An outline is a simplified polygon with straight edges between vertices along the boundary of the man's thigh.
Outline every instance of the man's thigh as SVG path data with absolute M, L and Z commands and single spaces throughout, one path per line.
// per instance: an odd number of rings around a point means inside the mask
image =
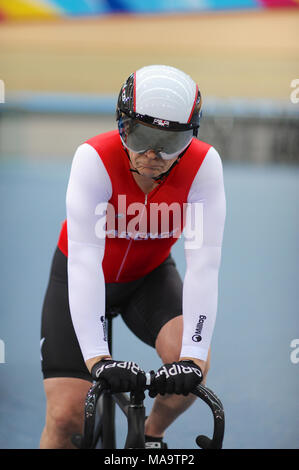
M 72 321 L 69 306 L 67 276 L 67 258 L 57 249 L 53 258 L 49 282 L 47 288 L 44 300 L 42 312 L 41 331 L 41 362 L 44 379 L 55 378 L 76 378 L 86 380 L 91 382 L 92 380 L 83 358 L 82 353 L 76 335 Z

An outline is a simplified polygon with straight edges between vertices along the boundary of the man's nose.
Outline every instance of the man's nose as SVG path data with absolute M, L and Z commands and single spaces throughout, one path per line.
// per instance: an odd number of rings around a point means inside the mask
M 156 159 L 158 156 L 154 150 L 150 149 L 145 152 L 146 157 L 152 160 Z

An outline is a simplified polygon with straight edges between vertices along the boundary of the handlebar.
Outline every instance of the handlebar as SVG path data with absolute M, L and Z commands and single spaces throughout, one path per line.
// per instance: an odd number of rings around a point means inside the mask
M 223 406 L 220 400 L 212 390 L 202 385 L 197 385 L 193 391 L 191 392 L 206 403 L 212 411 L 214 423 L 213 435 L 212 439 L 203 435 L 199 435 L 196 439 L 196 444 L 203 449 L 221 449 L 224 435 L 225 419 Z M 94 382 L 87 395 L 85 403 L 85 420 L 84 433 L 82 445 L 83 448 L 90 448 L 93 442 L 93 434 L 96 411 L 96 405 L 99 398 L 105 389 L 100 381 L 98 382 Z M 146 373 L 146 383 L 145 390 L 148 389 L 153 378 L 153 372 Z M 144 399 L 143 391 L 141 391 L 143 398 Z
M 199 435 L 196 439 L 197 445 L 203 449 L 221 449 L 224 435 L 225 421 L 224 411 L 223 406 L 220 400 L 214 392 L 210 389 L 202 385 L 198 385 L 192 393 L 203 400 L 207 404 L 211 410 L 213 415 L 214 421 L 214 428 L 212 440 L 208 437 L 203 435 Z

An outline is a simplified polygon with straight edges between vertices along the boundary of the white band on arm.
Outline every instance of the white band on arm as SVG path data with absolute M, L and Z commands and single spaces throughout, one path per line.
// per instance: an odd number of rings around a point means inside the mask
M 186 268 L 183 289 L 183 317 L 184 325 L 182 346 L 180 357 L 191 357 L 206 361 L 214 328 L 216 318 L 218 295 L 218 276 L 220 264 L 222 240 L 225 220 L 226 208 L 222 165 L 220 156 L 212 146 L 206 156 L 194 179 L 189 192 L 188 203 L 193 204 L 202 204 L 202 211 L 193 211 L 202 218 L 198 222 L 202 231 L 202 238 L 199 243 L 185 243 Z M 186 221 L 193 219 L 189 217 Z
M 112 194 L 111 181 L 102 161 L 94 148 L 87 144 L 83 144 L 78 149 L 74 157 L 68 185 L 66 203 L 67 209 L 68 249 L 68 279 L 69 301 L 71 316 L 77 338 L 85 361 L 96 356 L 109 355 L 109 351 L 105 331 L 105 282 L 102 268 L 105 246 L 105 238 L 97 237 L 95 228 L 98 217 L 96 213 L 96 208 L 99 203 L 107 203 Z

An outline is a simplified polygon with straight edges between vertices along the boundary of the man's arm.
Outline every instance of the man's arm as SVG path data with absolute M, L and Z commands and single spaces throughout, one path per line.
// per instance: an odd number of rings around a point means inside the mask
M 225 191 L 224 191 L 222 163 L 218 153 L 214 148 L 210 148 L 194 180 L 190 190 L 188 200 L 190 204 L 189 211 L 198 216 L 195 222 L 195 228 L 202 230 L 202 240 L 197 231 L 197 242 L 191 239 L 185 242 L 186 270 L 183 289 L 183 308 L 184 330 L 180 360 L 192 359 L 204 371 L 215 323 L 218 298 L 218 276 L 221 258 L 221 251 L 226 211 Z M 192 229 L 186 225 L 187 234 L 194 230 L 194 218 L 192 224 Z M 201 204 L 202 210 L 195 210 L 195 204 Z M 191 217 L 187 217 L 186 224 L 191 223 Z
M 102 265 L 105 247 L 105 236 L 98 237 L 95 230 L 98 217 L 95 213 L 96 208 L 99 203 L 107 203 L 111 196 L 112 189 L 109 176 L 97 152 L 88 144 L 83 144 L 77 150 L 73 160 L 67 191 L 66 203 L 67 213 L 68 247 L 68 279 L 69 301 L 72 320 L 78 341 L 85 361 L 89 370 L 94 364 L 104 357 L 110 357 L 107 341 L 104 334 L 105 302 L 105 283 Z

